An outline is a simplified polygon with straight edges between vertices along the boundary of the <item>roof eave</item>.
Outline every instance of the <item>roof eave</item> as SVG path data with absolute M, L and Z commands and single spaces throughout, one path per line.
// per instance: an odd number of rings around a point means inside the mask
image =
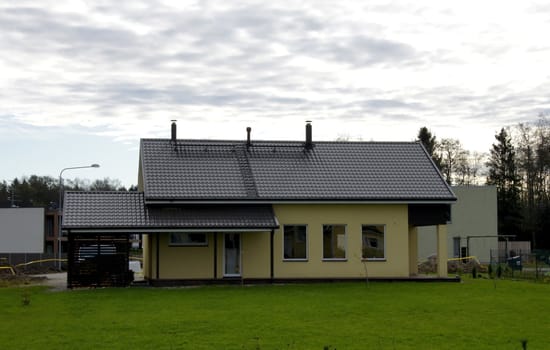
M 168 227 L 149 227 L 145 226 L 127 227 L 90 226 L 76 226 L 63 228 L 63 230 L 78 233 L 96 233 L 101 232 L 137 234 L 138 233 L 157 233 L 180 232 L 257 232 L 265 232 L 280 228 L 279 227 L 278 222 L 276 225 L 249 227 L 195 227 L 197 228 L 172 226 Z
M 269 205 L 276 204 L 452 204 L 457 201 L 457 197 L 448 197 L 446 198 L 401 198 L 379 199 L 374 198 L 366 199 L 342 198 L 321 199 L 317 198 L 275 199 L 242 199 L 244 198 L 234 199 L 215 198 L 209 199 L 205 198 L 199 199 L 145 199 L 145 205 L 187 205 L 191 204 L 200 205 L 206 204 L 211 205 L 218 205 L 245 204 L 252 205 L 265 204 Z

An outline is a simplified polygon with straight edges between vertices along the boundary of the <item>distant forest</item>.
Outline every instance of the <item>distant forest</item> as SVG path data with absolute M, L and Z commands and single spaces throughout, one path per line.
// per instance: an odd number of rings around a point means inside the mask
M 5 181 L 0 182 L 0 208 L 17 207 L 41 207 L 55 209 L 58 207 L 59 197 L 59 179 L 48 176 L 44 176 L 33 175 L 26 177 L 16 178 L 9 182 Z M 101 180 L 96 180 L 92 182 L 76 178 L 77 179 L 63 179 L 63 190 L 81 190 L 104 191 L 137 191 L 137 186 L 132 186 L 128 189 L 121 185 L 120 181 L 116 179 L 105 178 Z

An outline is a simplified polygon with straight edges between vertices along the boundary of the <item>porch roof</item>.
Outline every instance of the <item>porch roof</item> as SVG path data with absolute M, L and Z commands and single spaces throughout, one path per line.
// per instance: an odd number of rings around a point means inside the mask
M 70 191 L 65 193 L 64 208 L 63 228 L 71 230 L 104 230 L 108 229 L 117 230 L 135 231 L 186 230 L 271 230 L 279 226 L 271 205 L 204 205 L 182 206 L 145 206 L 143 192 L 129 192 L 107 191 L 94 192 L 86 191 Z

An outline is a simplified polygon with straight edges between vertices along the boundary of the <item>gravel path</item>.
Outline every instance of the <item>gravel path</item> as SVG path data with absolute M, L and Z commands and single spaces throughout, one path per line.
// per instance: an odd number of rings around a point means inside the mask
M 48 274 L 32 275 L 35 277 L 40 277 L 45 278 L 39 282 L 39 284 L 48 286 L 52 287 L 52 290 L 57 291 L 67 290 L 67 272 L 61 273 L 52 273 Z

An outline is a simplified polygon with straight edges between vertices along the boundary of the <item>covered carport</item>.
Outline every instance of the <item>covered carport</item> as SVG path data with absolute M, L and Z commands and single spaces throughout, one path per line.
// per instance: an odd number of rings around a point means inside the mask
M 83 287 L 105 287 L 112 286 L 119 287 L 129 285 L 133 279 L 133 274 L 129 269 L 130 235 L 137 232 L 143 231 L 146 227 L 143 198 L 143 194 L 136 192 L 81 192 L 71 191 L 65 193 L 64 206 L 63 230 L 68 234 L 68 259 L 67 284 L 68 288 Z
M 130 245 L 129 234 L 121 233 L 114 234 L 98 233 L 73 233 L 69 234 L 69 244 L 68 261 L 67 282 L 69 288 L 94 286 L 99 287 L 107 287 L 112 286 L 119 287 L 129 285 L 133 280 L 133 274 L 129 269 L 129 249 Z
M 142 192 L 72 192 L 65 193 L 63 229 L 68 233 L 68 266 L 67 283 L 69 288 L 97 286 L 128 286 L 132 281 L 132 274 L 129 270 L 130 235 L 138 233 L 146 235 L 144 242 L 144 259 L 145 277 L 151 282 L 163 282 L 168 277 L 161 272 L 161 265 L 165 268 L 170 265 L 160 263 L 161 252 L 159 241 L 161 236 L 168 237 L 168 232 L 177 232 L 206 233 L 213 236 L 213 244 L 208 247 L 205 257 L 210 260 L 207 265 L 212 267 L 202 279 L 213 280 L 223 277 L 221 272 L 217 270 L 223 256 L 222 250 L 218 255 L 217 236 L 225 233 L 262 232 L 270 233 L 265 249 L 269 257 L 265 264 L 267 272 L 264 278 L 273 278 L 273 236 L 278 224 L 270 205 L 240 206 L 195 205 L 189 206 L 165 205 L 146 205 Z M 179 279 L 187 279 L 184 275 Z M 199 267 L 193 264 L 194 269 Z

